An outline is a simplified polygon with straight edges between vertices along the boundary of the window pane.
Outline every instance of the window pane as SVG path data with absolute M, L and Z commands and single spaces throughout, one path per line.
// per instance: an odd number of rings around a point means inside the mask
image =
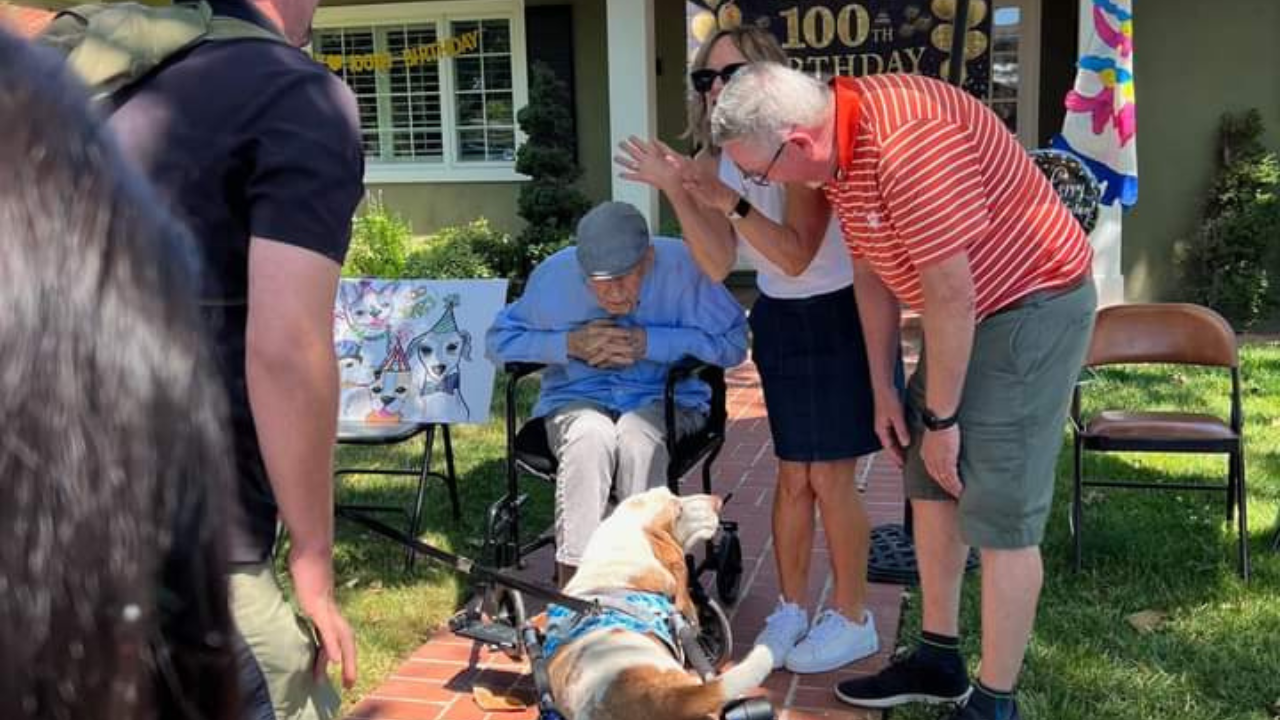
M 510 21 L 502 19 L 487 19 L 482 21 L 454 22 L 449 29 L 455 36 L 478 29 L 482 32 L 479 53 L 453 58 L 456 84 L 454 100 L 456 104 L 458 159 L 462 161 L 513 161 L 515 148 L 515 124 Z
M 486 149 L 485 130 L 462 130 L 458 131 L 459 147 L 458 154 L 460 160 L 486 160 Z
M 512 162 L 515 158 L 514 129 L 490 129 L 488 133 L 488 159 L 492 161 L 505 161 Z
M 459 57 L 454 60 L 457 90 L 461 92 L 470 91 L 484 90 L 484 79 L 482 71 L 482 59 L 478 57 Z
M 505 92 L 501 93 L 485 93 L 485 114 L 486 122 L 491 125 L 509 125 L 514 123 L 512 93 Z
M 462 126 L 478 126 L 483 127 L 485 123 L 484 110 L 484 95 L 476 93 L 457 95 L 457 125 Z
M 481 52 L 488 54 L 502 53 L 506 54 L 511 53 L 509 25 L 506 20 L 487 20 L 482 22 L 481 47 Z
M 439 161 L 443 159 L 440 103 L 439 59 L 424 50 L 440 39 L 435 23 L 381 27 L 386 50 L 393 58 L 392 67 L 386 72 L 382 86 L 383 98 L 382 110 L 385 114 L 382 119 L 383 132 L 392 136 L 390 152 L 383 157 L 400 161 Z
M 484 73 L 484 85 L 487 90 L 508 90 L 512 88 L 512 78 L 510 62 L 508 58 L 491 58 L 485 58 L 483 73 Z
M 369 28 L 318 29 L 313 35 L 313 53 L 316 58 L 323 61 L 330 70 L 348 84 L 356 97 L 363 149 L 367 157 L 379 157 L 382 147 L 378 122 L 378 102 L 376 78 L 373 72 L 353 69 L 350 58 L 371 53 L 375 47 L 373 30 Z

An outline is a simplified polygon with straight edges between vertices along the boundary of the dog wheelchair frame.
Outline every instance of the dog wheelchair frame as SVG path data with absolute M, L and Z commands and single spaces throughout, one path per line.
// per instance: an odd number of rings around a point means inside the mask
M 540 720 L 563 720 L 551 692 L 542 634 L 526 615 L 524 594 L 570 609 L 582 615 L 596 615 L 608 610 L 628 612 L 619 606 L 567 595 L 558 590 L 521 579 L 427 544 L 355 508 L 338 507 L 337 515 L 454 570 L 473 581 L 477 591 L 475 599 L 449 621 L 450 629 L 454 633 L 503 652 L 514 658 L 524 657 L 529 661 L 532 671 Z M 697 672 L 704 682 L 715 677 L 717 665 L 727 659 L 728 647 L 714 647 L 727 656 L 720 659 L 709 653 L 708 640 L 677 612 L 673 618 L 673 634 L 680 646 L 686 664 Z M 729 702 L 721 711 L 720 720 L 774 720 L 773 705 L 765 698 L 745 698 Z M 703 592 L 700 600 L 695 594 L 694 601 L 699 609 L 699 623 L 704 626 L 702 607 L 715 604 Z M 713 623 L 723 623 L 727 632 L 727 620 L 721 612 Z M 701 584 L 691 575 L 690 582 L 695 590 L 700 590 Z

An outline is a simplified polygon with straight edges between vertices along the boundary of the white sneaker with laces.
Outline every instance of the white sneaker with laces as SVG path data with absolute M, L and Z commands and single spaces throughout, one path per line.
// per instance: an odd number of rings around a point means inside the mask
M 780 597 L 774 611 L 768 617 L 764 628 L 755 639 L 755 645 L 763 645 L 769 649 L 772 656 L 774 669 L 782 668 L 788 655 L 808 630 L 808 619 L 805 610 L 795 603 L 789 603 Z
M 875 653 L 880 648 L 872 613 L 865 609 L 863 623 L 855 623 L 847 619 L 838 610 L 828 609 L 820 613 L 806 636 L 790 651 L 785 660 L 785 667 L 794 673 L 807 674 L 828 672 Z

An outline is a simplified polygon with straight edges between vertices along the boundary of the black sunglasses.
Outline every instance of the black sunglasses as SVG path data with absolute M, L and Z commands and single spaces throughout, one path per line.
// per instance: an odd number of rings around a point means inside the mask
M 690 80 L 694 90 L 700 93 L 708 93 L 718 77 L 723 83 L 727 83 L 738 70 L 745 67 L 746 63 L 731 63 L 718 70 L 706 68 L 690 72 Z

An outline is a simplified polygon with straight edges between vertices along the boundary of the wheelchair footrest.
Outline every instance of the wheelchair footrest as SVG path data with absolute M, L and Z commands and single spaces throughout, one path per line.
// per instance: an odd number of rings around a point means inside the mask
M 476 614 L 464 611 L 450 619 L 449 624 L 451 632 L 458 636 L 470 639 L 506 652 L 517 651 L 520 646 L 519 634 L 515 627 L 499 622 L 486 621 Z

